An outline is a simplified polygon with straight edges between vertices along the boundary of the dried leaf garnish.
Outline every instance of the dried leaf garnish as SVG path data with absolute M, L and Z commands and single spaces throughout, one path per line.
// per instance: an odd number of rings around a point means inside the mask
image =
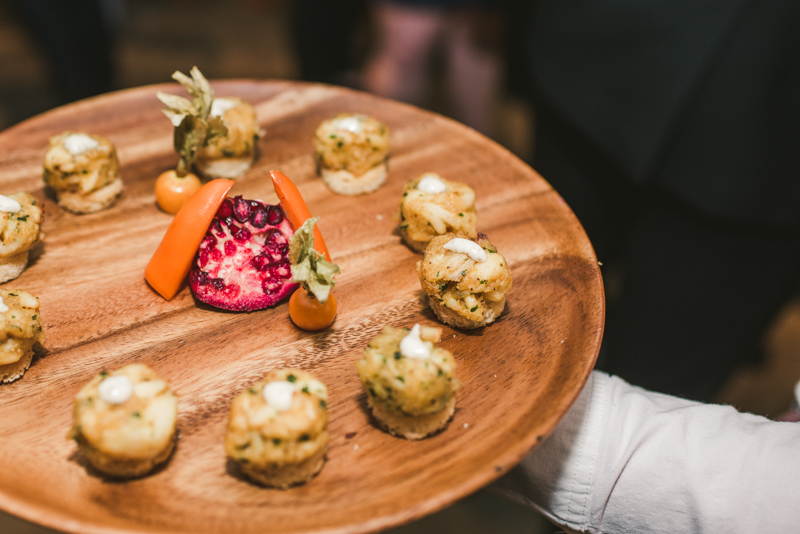
M 291 264 L 291 270 L 294 283 L 301 283 L 304 289 L 318 299 L 321 303 L 325 303 L 331 290 L 335 285 L 334 276 L 340 272 L 340 268 L 334 263 L 328 261 L 314 249 L 313 227 L 320 218 L 313 217 L 305 221 L 300 228 L 296 230 L 289 243 L 289 257 Z
M 217 136 L 223 136 L 227 134 L 228 130 L 220 117 L 209 118 L 211 108 L 214 98 L 214 92 L 208 81 L 195 65 L 190 71 L 191 77 L 177 71 L 171 77 L 182 85 L 187 91 L 191 97 L 191 101 L 181 96 L 158 92 L 157 96 L 167 107 L 163 112 L 170 120 L 175 128 L 174 137 L 174 148 L 181 158 L 176 171 L 179 176 L 184 176 L 189 172 L 197 150 L 207 145 L 210 140 Z

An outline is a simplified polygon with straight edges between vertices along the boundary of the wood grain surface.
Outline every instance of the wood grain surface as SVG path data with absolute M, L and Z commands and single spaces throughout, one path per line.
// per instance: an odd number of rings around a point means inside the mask
M 38 295 L 48 341 L 23 379 L 0 389 L 0 509 L 52 528 L 79 533 L 159 532 L 184 533 L 355 533 L 381 530 L 431 513 L 474 491 L 506 472 L 552 430 L 579 392 L 593 366 L 600 345 L 604 314 L 602 281 L 592 247 L 569 207 L 538 174 L 503 148 L 462 125 L 417 108 L 340 88 L 273 81 L 226 81 L 213 83 L 217 96 L 239 96 L 255 104 L 265 134 L 259 142 L 259 160 L 230 193 L 277 203 L 267 171 L 279 168 L 297 183 L 342 270 L 335 291 L 340 307 L 333 327 L 311 335 L 292 326 L 285 301 L 273 308 L 250 313 L 223 312 L 195 301 L 186 287 L 169 303 L 146 286 L 143 271 L 172 218 L 156 208 L 153 187 L 157 174 L 176 164 L 170 123 L 161 113 L 156 90 L 183 93 L 176 83 L 145 87 L 101 96 L 47 112 L 0 134 L 0 192 L 29 191 L 46 202 L 45 243 L 22 276 L 3 287 L 24 289 Z M 479 231 L 485 232 L 511 265 L 514 283 L 504 315 L 492 326 L 470 332 L 446 328 L 442 345 L 455 355 L 463 388 L 457 395 L 457 412 L 446 431 L 418 443 L 394 438 L 379 430 L 369 416 L 354 366 L 369 339 L 387 325 L 437 324 L 414 272 L 419 256 L 402 245 L 393 217 L 405 182 L 429 170 L 475 188 Z M 317 374 L 330 389 L 330 452 L 323 472 L 306 485 L 285 491 L 263 489 L 247 483 L 226 460 L 222 440 L 231 397 L 275 367 L 300 367 Z M 91 470 L 67 438 L 73 396 L 96 372 L 143 361 L 169 380 L 179 396 L 179 446 L 167 465 L 150 476 L 129 482 L 109 481 Z M 68 129 L 109 136 L 117 146 L 126 190 L 118 203 L 107 211 L 81 217 L 60 210 L 42 186 L 42 163 L 49 137 Z M 360 197 L 334 196 L 316 176 L 311 141 L 318 123 L 340 112 L 366 113 L 382 120 L 392 130 L 388 181 L 378 192 Z

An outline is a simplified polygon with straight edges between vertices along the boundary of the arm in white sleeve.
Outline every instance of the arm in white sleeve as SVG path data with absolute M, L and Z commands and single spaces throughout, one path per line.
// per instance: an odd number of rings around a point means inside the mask
M 728 406 L 703 404 L 645 390 L 630 385 L 619 378 L 594 371 L 584 390 L 552 434 L 511 472 L 496 483 L 493 489 L 540 510 L 551 520 L 573 530 L 595 533 L 707 533 L 800 532 L 800 424 L 771 421 L 759 416 L 740 413 Z

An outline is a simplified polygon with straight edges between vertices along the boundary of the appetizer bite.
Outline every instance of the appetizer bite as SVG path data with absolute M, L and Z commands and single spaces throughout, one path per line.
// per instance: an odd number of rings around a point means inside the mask
M 375 118 L 364 115 L 341 114 L 320 124 L 314 136 L 315 156 L 319 173 L 324 182 L 332 192 L 344 195 L 358 195 L 374 191 L 384 183 L 387 173 L 386 162 L 389 150 L 389 129 Z
M 450 352 L 435 345 L 441 337 L 441 329 L 416 324 L 412 329 L 384 327 L 382 333 L 370 341 L 361 360 L 357 364 L 358 375 L 367 395 L 368 404 L 377 422 L 391 434 L 411 440 L 420 440 L 444 428 L 454 413 L 456 392 L 461 384 L 454 375 L 456 363 Z
M 27 292 L 20 290 L 0 290 L 0 383 L 10 383 L 20 378 L 30 366 L 34 353 L 34 345 L 43 344 L 45 340 L 39 308 L 39 301 L 37 297 Z
M 99 471 L 112 477 L 129 478 L 145 475 L 167 460 L 176 445 L 177 398 L 165 381 L 144 364 L 131 364 L 111 373 L 102 372 L 95 376 L 76 396 L 73 409 L 73 424 L 69 437 L 74 440 L 90 464 Z
M 295 368 L 271 371 L 264 379 L 239 394 L 232 402 L 225 441 L 225 449 L 228 457 L 236 462 L 243 474 L 255 482 L 265 486 L 283 489 L 306 482 L 315 476 L 323 467 L 328 444 L 327 413 L 328 396 L 326 387 L 309 373 Z
M 237 97 L 215 98 L 213 89 L 197 67 L 192 67 L 191 78 L 176 70 L 172 78 L 183 85 L 191 96 L 191 100 L 175 95 L 160 92 L 156 95 L 167 107 L 163 111 L 175 127 L 174 146 L 181 158 L 176 173 L 181 177 L 189 173 L 193 164 L 202 175 L 209 178 L 239 178 L 251 167 L 255 158 L 259 127 L 255 110 L 252 105 Z
M 44 159 L 44 182 L 54 189 L 60 208 L 76 214 L 93 213 L 108 208 L 120 197 L 123 189 L 123 183 L 119 175 L 119 165 L 115 148 L 111 141 L 103 136 L 69 132 L 65 132 L 50 139 L 50 145 Z
M 338 265 L 325 260 L 325 257 L 314 249 L 314 239 L 313 230 L 318 218 L 314 217 L 306 221 L 294 234 L 290 240 L 289 253 L 293 282 L 300 283 L 301 287 L 292 296 L 289 303 L 290 317 L 295 325 L 304 330 L 315 331 L 327 328 L 335 319 L 337 307 L 336 299 L 330 292 L 335 284 L 334 276 L 340 272 Z
M 479 233 L 476 241 L 470 240 L 466 236 L 450 233 L 433 238 L 425 251 L 423 259 L 417 263 L 417 269 L 422 287 L 429 297 L 431 307 L 442 322 L 460 328 L 471 329 L 488 325 L 500 316 L 505 306 L 506 296 L 512 286 L 511 273 L 505 258 L 499 254 L 486 235 Z
M 43 221 L 43 211 L 36 198 L 26 192 L 21 192 L 8 196 L 0 195 L 0 284 L 16 278 L 24 271 L 28 262 L 29 252 L 43 237 L 41 230 L 41 225 Z
M 464 235 L 472 239 L 477 238 L 477 216 L 474 203 L 475 199 L 474 191 L 464 183 L 447 180 L 434 173 L 426 173 L 415 179 L 407 182 L 399 205 L 400 231 L 403 239 L 410 248 L 417 252 L 423 252 L 433 237 L 451 232 Z
M 242 176 L 251 168 L 256 156 L 256 149 L 259 136 L 259 126 L 255 109 L 252 105 L 240 98 L 232 97 L 218 98 L 213 99 L 210 115 L 211 118 L 220 117 L 227 128 L 227 134 L 215 137 L 209 140 L 207 144 L 198 151 L 195 161 L 195 166 L 201 174 L 209 178 L 226 178 L 235 179 Z

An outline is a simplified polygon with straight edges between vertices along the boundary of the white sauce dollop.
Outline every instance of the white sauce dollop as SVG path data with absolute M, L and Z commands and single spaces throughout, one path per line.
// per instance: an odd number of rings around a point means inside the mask
M 333 120 L 333 126 L 337 129 L 342 130 L 346 130 L 357 134 L 363 132 L 363 124 L 359 116 L 348 116 Z
M 431 351 L 428 344 L 421 340 L 420 333 L 420 324 L 415 324 L 408 335 L 405 336 L 400 342 L 400 353 L 405 357 L 417 359 L 429 359 Z
M 237 106 L 237 102 L 229 99 L 223 98 L 218 98 L 213 100 L 210 112 L 210 117 L 222 117 L 226 111 L 232 108 Z
M 442 247 L 445 249 L 459 253 L 467 254 L 472 259 L 477 262 L 483 262 L 487 260 L 487 255 L 484 249 L 483 249 L 475 242 L 462 238 L 454 238 Z
M 111 404 L 121 404 L 130 399 L 133 393 L 133 383 L 127 376 L 121 375 L 117 375 L 108 377 L 101 382 L 99 386 L 99 395 L 102 400 Z
M 67 151 L 74 155 L 80 154 L 84 152 L 98 147 L 99 145 L 98 141 L 85 134 L 71 134 L 64 140 L 63 144 Z
M 11 213 L 15 213 L 21 210 L 21 206 L 19 202 L 9 197 L 4 195 L 0 195 L 0 211 Z
M 0 298 L 0 313 L 4 313 L 9 310 L 9 308 L 4 302 L 1 296 Z
M 435 194 L 444 192 L 446 189 L 446 185 L 434 174 L 427 174 L 422 177 L 417 186 L 417 189 L 427 193 Z
M 263 388 L 262 393 L 265 400 L 271 407 L 280 412 L 286 411 L 291 407 L 295 388 L 293 384 L 287 381 L 274 381 L 269 383 Z

